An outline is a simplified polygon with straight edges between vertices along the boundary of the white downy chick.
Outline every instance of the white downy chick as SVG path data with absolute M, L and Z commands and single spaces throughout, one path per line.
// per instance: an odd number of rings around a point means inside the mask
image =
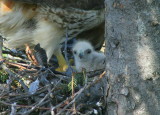
M 76 69 L 77 72 L 81 72 L 83 68 L 86 69 L 87 73 L 89 71 L 92 71 L 105 68 L 105 57 L 104 53 L 99 52 L 95 51 L 93 47 L 89 42 L 85 41 L 78 41 L 73 47 L 73 49 L 72 49 L 74 57 Z

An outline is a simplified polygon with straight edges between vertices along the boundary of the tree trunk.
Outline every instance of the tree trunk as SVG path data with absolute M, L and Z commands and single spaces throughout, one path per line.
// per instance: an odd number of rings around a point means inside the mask
M 106 69 L 107 73 L 106 75 L 108 79 L 108 88 L 106 114 L 111 115 L 160 115 L 160 4 L 159 0 L 105 0 L 106 10 L 106 36 L 105 34 L 106 40 L 106 50 L 107 62 Z

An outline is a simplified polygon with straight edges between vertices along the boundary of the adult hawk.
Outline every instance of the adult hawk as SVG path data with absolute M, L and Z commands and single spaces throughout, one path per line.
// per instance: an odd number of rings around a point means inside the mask
M 5 42 L 5 45 L 10 48 L 23 48 L 25 44 L 29 44 L 31 47 L 39 43 L 42 48 L 46 50 L 48 61 L 54 53 L 56 55 L 61 69 L 64 70 L 66 69 L 64 57 L 63 57 L 60 49 L 60 45 L 65 39 L 66 31 L 70 39 L 71 38 L 80 38 L 87 39 L 91 41 L 95 47 L 99 47 L 102 43 L 104 39 L 103 40 L 104 28 L 104 0 L 0 0 L 0 35 L 7 39 Z

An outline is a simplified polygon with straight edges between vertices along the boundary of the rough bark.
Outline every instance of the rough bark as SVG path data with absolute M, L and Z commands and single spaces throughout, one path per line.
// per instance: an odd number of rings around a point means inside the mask
M 106 49 L 107 63 L 106 68 L 108 80 L 108 92 L 107 101 L 106 114 L 111 115 L 160 115 L 160 4 L 159 0 L 105 0 L 106 10 L 106 36 L 105 34 L 106 40 Z

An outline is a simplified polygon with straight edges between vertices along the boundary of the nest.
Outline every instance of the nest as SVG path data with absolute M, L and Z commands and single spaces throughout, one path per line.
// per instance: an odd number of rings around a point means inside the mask
M 14 52 L 10 50 L 6 49 L 2 51 L 6 56 L 1 62 L 2 69 L 0 73 L 0 83 L 1 81 L 0 90 L 0 114 L 8 114 L 17 115 L 21 114 L 26 115 L 30 114 L 45 115 L 50 114 L 55 115 L 67 114 L 65 115 L 75 114 L 84 115 L 97 114 L 102 115 L 106 105 L 106 83 L 107 79 L 105 77 L 105 70 L 97 70 L 97 71 L 77 73 L 70 69 L 66 72 L 59 72 L 55 71 L 54 65 L 47 66 L 38 66 L 32 65 L 32 62 L 28 60 L 28 59 L 24 52 L 18 51 Z

